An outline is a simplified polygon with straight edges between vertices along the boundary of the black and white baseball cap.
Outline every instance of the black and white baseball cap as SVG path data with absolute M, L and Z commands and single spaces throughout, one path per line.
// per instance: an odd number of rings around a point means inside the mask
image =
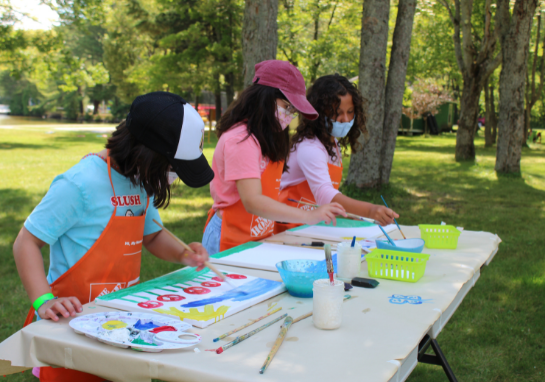
M 130 132 L 143 144 L 150 149 L 167 157 L 173 169 L 186 185 L 195 188 L 202 187 L 212 181 L 214 174 L 203 154 L 204 130 L 204 122 L 195 109 L 181 97 L 175 94 L 166 92 L 154 92 L 139 96 L 132 103 L 126 122 Z

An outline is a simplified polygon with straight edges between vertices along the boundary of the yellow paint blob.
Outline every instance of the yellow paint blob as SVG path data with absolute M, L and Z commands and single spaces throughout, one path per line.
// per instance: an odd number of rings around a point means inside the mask
M 152 309 L 159 313 L 177 316 L 183 321 L 185 318 L 200 321 L 207 321 L 213 318 L 216 322 L 223 318 L 225 314 L 229 308 L 228 306 L 220 306 L 215 312 L 213 305 L 206 305 L 203 312 L 201 312 L 196 308 L 190 308 L 188 313 L 181 311 L 174 307 L 170 307 L 169 310 L 165 309 Z
M 103 324 L 102 323 L 102 328 L 106 329 L 107 330 L 112 330 L 117 329 L 124 328 L 128 326 L 125 322 L 116 320 L 111 320 L 113 321 L 108 321 Z

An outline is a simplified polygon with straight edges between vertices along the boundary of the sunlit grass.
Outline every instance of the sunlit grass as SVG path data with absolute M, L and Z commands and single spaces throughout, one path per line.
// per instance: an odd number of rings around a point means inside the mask
M 522 178 L 498 177 L 494 170 L 495 148 L 484 149 L 483 137 L 476 138 L 477 156 L 475 163 L 458 163 L 454 161 L 455 135 L 449 134 L 440 137 L 399 137 L 397 145 L 390 185 L 379 191 L 344 190 L 349 194 L 363 200 L 379 203 L 381 193 L 400 215 L 399 223 L 408 225 L 445 222 L 473 230 L 497 233 L 503 240 L 498 253 L 490 265 L 482 269 L 480 278 L 438 338 L 439 343 L 460 381 L 545 381 L 544 319 L 545 315 L 545 222 L 545 148 L 540 144 L 523 150 Z M 106 141 L 102 134 L 58 132 L 51 134 L 40 131 L 0 130 L 0 292 L 0 341 L 21 328 L 29 303 L 14 266 L 11 246 L 24 221 L 45 194 L 54 176 L 67 170 L 87 153 L 100 150 Z M 179 183 L 174 189 L 170 207 L 160 211 L 164 224 L 186 241 L 200 241 L 208 210 L 212 204 L 208 186 L 194 190 Z M 148 280 L 179 268 L 145 253 L 142 262 L 142 280 Z M 408 381 L 438 382 L 447 380 L 440 367 L 420 364 L 415 370 Z M 9 381 L 34 380 L 27 372 L 7 377 Z M 216 141 L 213 137 L 211 144 L 205 143 L 205 156 L 211 161 Z M 346 178 L 350 158 L 344 158 Z M 42 250 L 48 266 L 48 248 Z

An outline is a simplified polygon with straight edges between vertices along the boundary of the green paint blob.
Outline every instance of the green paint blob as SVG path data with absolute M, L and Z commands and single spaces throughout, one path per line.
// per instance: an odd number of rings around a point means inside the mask
M 137 338 L 131 342 L 134 345 L 141 345 L 154 346 L 158 346 L 155 344 L 146 342 L 139 337 Z

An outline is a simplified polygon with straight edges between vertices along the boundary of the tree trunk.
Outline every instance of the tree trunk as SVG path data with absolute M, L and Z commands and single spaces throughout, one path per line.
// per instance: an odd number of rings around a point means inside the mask
M 246 0 L 244 17 L 242 31 L 242 46 L 244 87 L 251 85 L 253 77 L 255 73 L 254 66 L 258 63 L 265 60 L 275 59 L 276 57 L 278 39 L 277 28 L 278 0 Z
M 225 75 L 225 86 L 227 103 L 226 107 L 228 107 L 232 102 L 234 98 L 234 84 L 235 78 L 234 73 L 230 72 L 226 74 Z
M 385 111 L 382 141 L 381 174 L 381 183 L 385 184 L 389 183 L 398 131 L 401 120 L 402 105 L 406 74 L 410 51 L 410 45 L 416 4 L 416 0 L 400 0 L 398 6 L 398 12 L 393 37 L 392 48 L 385 94 L 385 100 L 384 104 Z
M 495 108 L 495 103 L 494 86 L 490 84 L 490 96 L 491 104 L 490 102 L 491 116 L 491 121 L 492 139 L 492 143 L 496 145 L 497 139 L 497 129 L 498 119 L 496 115 Z
M 475 152 L 474 139 L 476 128 L 479 109 L 479 99 L 482 88 L 479 84 L 477 79 L 473 78 L 468 78 L 464 80 L 464 87 L 462 92 L 459 123 L 457 132 L 455 156 L 456 161 L 473 160 L 475 159 Z
M 497 152 L 495 170 L 500 173 L 520 173 L 520 161 L 521 157 L 524 123 L 524 91 L 527 59 L 529 48 L 529 42 L 532 20 L 537 4 L 537 0 L 517 0 L 514 7 L 509 29 L 502 33 L 502 68 L 500 76 L 500 94 L 498 136 Z
M 216 114 L 215 112 L 216 121 L 217 125 L 219 123 L 222 113 L 221 91 L 220 77 L 219 74 L 215 74 L 214 83 L 215 108 Z
M 492 139 L 492 122 L 493 118 L 492 113 L 493 113 L 491 105 L 494 101 L 490 95 L 489 78 L 485 83 L 484 89 L 485 97 L 485 126 L 484 130 L 485 142 L 485 147 L 492 147 L 494 143 Z
M 361 151 L 351 154 L 349 172 L 346 182 L 361 188 L 368 188 L 380 186 L 380 165 L 382 146 L 382 133 L 384 118 L 385 62 L 387 49 L 390 0 L 366 0 L 363 4 L 359 74 L 359 83 L 360 91 L 367 102 L 367 120 L 366 124 L 369 135 L 367 139 L 361 135 L 359 140 L 363 147 Z
M 198 113 L 199 101 L 199 97 L 196 93 L 195 98 L 195 109 Z
M 472 23 L 472 15 L 474 2 L 470 0 L 454 0 L 454 10 L 449 0 L 439 0 L 449 12 L 449 16 L 454 27 L 454 43 L 456 60 L 463 77 L 463 90 L 460 102 L 460 116 L 456 142 L 455 159 L 459 161 L 475 159 L 474 138 L 477 126 L 479 97 L 485 81 L 500 64 L 500 56 L 493 57 L 496 49 L 496 34 L 492 30 L 492 0 L 486 0 L 484 8 L 484 26 L 481 38 L 476 32 Z M 495 23 L 496 29 L 500 28 L 500 22 L 498 22 L 498 12 L 496 12 L 496 19 Z M 501 2 L 510 0 L 497 0 Z
M 100 103 L 100 101 L 98 100 L 94 100 L 92 101 L 93 103 L 94 108 L 93 111 L 93 115 L 97 115 L 99 111 Z

